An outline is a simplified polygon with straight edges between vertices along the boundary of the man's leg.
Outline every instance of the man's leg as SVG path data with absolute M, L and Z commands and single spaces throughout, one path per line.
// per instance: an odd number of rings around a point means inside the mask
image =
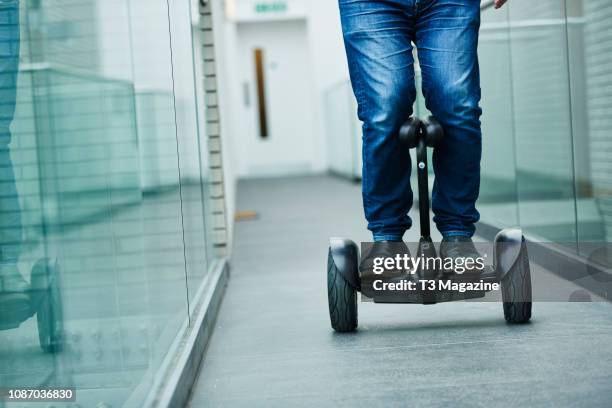
M 441 123 L 445 132 L 444 141 L 434 150 L 433 163 L 435 175 L 432 198 L 434 221 L 444 237 L 455 236 L 471 237 L 476 229 L 474 225 L 480 217 L 475 205 L 479 193 L 480 177 L 481 143 L 480 110 L 479 103 L 481 95 L 477 52 L 478 34 L 480 22 L 480 2 L 476 0 L 422 0 L 419 6 L 419 14 L 416 33 L 416 41 L 423 78 L 423 90 L 427 107 Z
M 358 115 L 363 124 L 363 172 L 362 187 L 365 216 L 375 241 L 392 241 L 401 240 L 404 233 L 412 224 L 407 214 L 412 205 L 412 192 L 410 188 L 410 173 L 411 163 L 408 149 L 400 144 L 398 138 L 399 127 L 411 114 L 415 97 L 414 72 L 412 50 L 414 0 L 393 0 L 387 1 L 365 0 L 340 0 L 341 20 L 352 85 L 358 104 Z
M 20 44 L 19 27 L 19 1 L 5 1 L 0 7 L 0 293 L 13 292 L 25 292 L 29 287 L 17 269 L 17 264 L 21 249 L 22 239 L 22 231 L 21 212 L 9 147 L 11 139 L 10 126 L 14 117 L 16 102 Z M 3 303 L 16 299 L 4 297 Z M 0 301 L 0 308 L 4 305 Z

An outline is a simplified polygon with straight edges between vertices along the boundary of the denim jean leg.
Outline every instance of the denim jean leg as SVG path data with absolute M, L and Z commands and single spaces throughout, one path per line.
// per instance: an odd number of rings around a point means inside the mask
M 410 187 L 410 175 L 411 163 L 408 149 L 399 144 L 398 133 L 399 127 L 412 113 L 412 107 L 416 96 L 412 50 L 414 22 L 413 9 L 407 1 L 396 1 L 340 0 L 341 20 L 352 86 L 358 103 L 358 115 L 363 124 L 363 149 L 362 190 L 365 215 L 375 240 L 401 240 L 404 233 L 412 224 L 408 212 L 412 205 L 412 191 Z
M 480 123 L 481 109 L 479 105 L 481 94 L 477 50 L 480 19 L 479 1 L 469 0 L 423 0 L 421 4 L 422 10 L 417 26 L 417 46 L 423 79 L 423 90 L 427 107 L 438 119 L 444 128 L 445 136 L 442 142 L 434 149 L 433 164 L 435 175 L 432 197 L 432 207 L 437 228 L 444 235 L 457 235 L 472 236 L 480 216 L 475 206 L 480 187 L 481 127 Z
M 19 10 L 19 1 L 5 1 L 0 6 L 0 215 L 0 275 L 3 267 L 16 265 L 20 254 L 22 241 L 22 228 L 21 211 L 13 166 L 11 161 L 9 145 L 11 140 L 10 127 L 14 118 L 16 103 L 20 45 Z

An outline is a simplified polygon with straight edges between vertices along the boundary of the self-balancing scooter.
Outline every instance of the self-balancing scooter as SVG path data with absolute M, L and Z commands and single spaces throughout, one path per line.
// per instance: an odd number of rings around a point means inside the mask
M 484 297 L 489 289 L 477 290 L 459 293 L 453 290 L 439 289 L 424 291 L 419 290 L 402 292 L 392 296 L 384 296 L 372 289 L 372 285 L 363 285 L 364 271 L 359 270 L 360 260 L 359 247 L 351 240 L 340 238 L 331 238 L 328 254 L 327 275 L 329 312 L 332 328 L 338 332 L 350 332 L 356 330 L 358 323 L 358 308 L 357 291 L 377 303 L 412 303 L 427 304 Z M 477 279 L 485 289 L 492 286 L 487 284 L 497 284 L 501 287 L 504 316 L 508 323 L 527 323 L 531 317 L 531 282 L 528 256 L 525 240 L 519 228 L 501 230 L 496 236 L 494 242 L 494 264 L 480 270 Z M 436 250 L 430 234 L 427 147 L 434 147 L 439 143 L 443 143 L 443 129 L 436 119 L 431 116 L 425 119 L 411 118 L 401 127 L 399 134 L 400 140 L 409 148 L 416 148 L 419 205 L 421 236 L 416 255 L 423 257 L 436 257 Z M 458 273 L 444 276 L 449 282 L 457 282 L 466 281 L 466 277 Z M 443 279 L 441 274 L 437 274 L 432 280 Z

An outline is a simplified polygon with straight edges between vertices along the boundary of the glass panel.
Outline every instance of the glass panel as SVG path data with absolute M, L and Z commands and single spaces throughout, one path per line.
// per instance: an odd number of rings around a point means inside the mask
M 165 356 L 182 325 L 186 322 L 188 313 L 187 306 L 185 245 L 180 188 L 180 177 L 177 141 L 178 117 L 175 110 L 173 87 L 173 67 L 168 3 L 164 0 L 130 0 L 129 5 L 129 22 L 132 62 L 132 78 L 135 90 L 135 104 L 137 112 L 143 197 L 142 204 L 133 210 L 141 216 L 143 227 L 143 245 L 145 273 L 134 285 L 142 291 L 139 299 L 132 296 L 134 302 L 143 304 L 143 314 L 139 317 L 142 323 L 132 322 L 148 340 L 147 367 L 149 373 L 154 373 Z M 126 344 L 133 353 L 144 348 L 138 337 L 131 337 L 131 343 Z M 144 371 L 139 373 L 140 389 L 147 390 L 152 376 L 146 376 Z M 137 401 L 139 396 L 130 396 Z M 101 1 L 97 7 L 103 7 Z
M 357 107 L 349 81 L 342 81 L 327 90 L 324 97 L 326 128 L 328 137 L 331 171 L 352 178 L 361 177 L 361 123 L 356 116 Z
M 522 226 L 527 232 L 552 241 L 576 243 L 576 239 L 572 141 L 571 132 L 566 26 L 564 2 L 560 0 L 550 0 L 535 2 L 527 0 L 514 0 L 509 2 L 514 104 L 518 195 L 519 199 L 519 216 Z
M 0 387 L 76 386 L 78 406 L 139 406 L 166 354 L 188 322 L 187 285 L 195 294 L 208 270 L 207 226 L 206 152 L 198 138 L 205 140 L 200 124 L 193 49 L 189 0 L 169 3 L 165 0 L 99 0 L 15 1 L 0 1 L 0 283 Z
M 489 9 L 482 14 L 479 44 L 479 58 L 481 77 L 482 98 L 481 103 L 483 114 L 481 119 L 483 136 L 483 149 L 481 167 L 481 186 L 478 207 L 483 222 L 502 228 L 519 225 L 516 180 L 515 146 L 513 120 L 511 56 L 508 17 L 508 7 L 497 10 Z
M 203 182 L 206 178 L 205 145 L 200 145 L 200 140 L 206 140 L 200 129 L 201 118 L 198 117 L 198 106 L 194 65 L 194 56 L 192 42 L 192 23 L 190 0 L 172 2 L 170 9 L 170 33 L 172 54 L 174 101 L 176 117 L 180 173 L 180 194 L 182 206 L 185 251 L 188 291 L 190 304 L 194 303 L 196 293 L 207 271 L 207 245 L 205 229 L 205 198 L 208 194 Z M 197 26 L 193 29 L 198 30 Z
M 568 21 L 567 30 L 571 79 L 572 124 L 574 140 L 574 153 L 576 173 L 576 200 L 578 237 L 579 243 L 591 242 L 608 243 L 612 241 L 612 162 L 611 158 L 612 146 L 612 69 L 612 47 L 609 34 L 612 29 L 612 4 L 608 1 L 577 1 L 566 1 L 566 10 Z M 604 257 L 595 255 L 598 260 L 609 266 L 612 262 L 612 255 L 608 254 Z M 586 244 L 582 250 L 582 255 L 589 257 L 594 246 Z

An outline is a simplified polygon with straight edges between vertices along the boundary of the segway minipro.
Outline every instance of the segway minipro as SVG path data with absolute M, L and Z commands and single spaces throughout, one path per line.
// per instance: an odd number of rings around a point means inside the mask
M 486 296 L 487 290 L 472 291 L 468 293 L 460 293 L 444 290 L 406 292 L 391 297 L 378 295 L 363 283 L 363 272 L 359 268 L 360 263 L 359 248 L 355 242 L 341 238 L 331 238 L 328 254 L 327 274 L 329 311 L 332 328 L 338 332 L 350 332 L 356 330 L 358 323 L 358 306 L 357 291 L 377 303 L 402 303 L 431 304 L 450 301 L 480 298 Z M 508 323 L 527 323 L 531 317 L 531 281 L 528 256 L 525 240 L 520 229 L 511 228 L 500 231 L 495 237 L 493 247 L 494 263 L 479 271 L 478 281 L 486 283 L 498 283 L 501 287 L 504 316 Z M 410 118 L 400 129 L 399 136 L 402 143 L 409 148 L 416 148 L 418 190 L 421 236 L 415 256 L 436 257 L 436 250 L 430 235 L 427 147 L 434 147 L 443 141 L 443 131 L 441 126 L 433 116 L 424 119 Z M 460 274 L 451 274 L 450 278 L 446 274 L 446 279 L 460 281 L 466 278 Z M 443 274 L 438 274 L 432 279 L 441 279 Z
M 54 353 L 62 350 L 64 333 L 63 328 L 63 314 L 59 273 L 56 261 L 41 259 L 32 267 L 30 289 L 24 293 L 3 291 L 0 286 L 0 331 L 18 328 L 24 322 L 36 314 L 40 348 L 47 353 Z

